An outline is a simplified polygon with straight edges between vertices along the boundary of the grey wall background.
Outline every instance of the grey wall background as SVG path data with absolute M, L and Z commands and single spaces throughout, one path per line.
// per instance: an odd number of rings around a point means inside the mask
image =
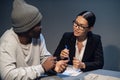
M 104 54 L 105 62 L 104 69 L 107 69 L 120 71 L 120 19 L 120 0 L 25 0 L 29 3 L 39 8 L 39 9 L 43 15 L 42 26 L 43 26 L 42 33 L 43 33 L 45 37 L 48 50 L 52 53 L 54 52 L 61 38 L 63 33 L 68 31 L 72 31 L 72 21 L 78 13 L 84 10 L 88 10 L 93 11 L 96 15 L 97 19 L 93 32 L 101 35 L 102 39 L 103 46 L 104 50 Z M 0 0 L 0 37 L 4 32 L 5 30 L 10 28 L 11 26 L 11 21 L 10 17 L 12 8 L 12 1 L 14 0 Z

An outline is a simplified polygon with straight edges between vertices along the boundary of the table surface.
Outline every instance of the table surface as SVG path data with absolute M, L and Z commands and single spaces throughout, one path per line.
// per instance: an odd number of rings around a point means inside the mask
M 90 73 L 100 74 L 103 75 L 115 77 L 120 78 L 120 72 L 119 71 L 115 71 L 109 70 L 97 69 L 99 70 L 88 71 L 90 72 L 84 72 L 80 74 L 77 76 L 67 76 L 60 74 L 59 74 L 56 76 L 50 76 L 42 78 L 41 80 L 83 80 L 83 77 Z
M 81 79 L 82 80 L 84 77 L 85 76 L 89 74 L 89 73 L 93 73 L 98 74 L 109 76 L 120 78 L 120 72 L 116 71 L 107 70 L 99 69 L 100 70 L 88 71 L 90 72 L 85 72 L 77 76 L 72 77 L 74 76 L 70 77 L 64 77 L 61 79 L 66 80 L 80 80 Z

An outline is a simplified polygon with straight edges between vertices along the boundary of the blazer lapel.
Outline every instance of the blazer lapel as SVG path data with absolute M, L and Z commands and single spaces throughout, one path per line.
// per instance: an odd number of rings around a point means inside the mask
M 70 58 L 73 60 L 74 55 L 75 57 L 75 47 L 76 39 L 74 35 L 72 33 L 72 37 L 71 35 L 69 42 L 70 46 L 69 44 L 70 48 L 69 50 L 71 55 L 70 54 Z M 71 61 L 71 63 L 72 63 L 72 62 Z
M 88 60 L 88 59 L 91 55 L 94 48 L 95 47 L 92 47 L 93 38 L 92 37 L 92 33 L 89 33 L 88 36 L 86 47 L 84 53 L 82 61 L 84 61 Z

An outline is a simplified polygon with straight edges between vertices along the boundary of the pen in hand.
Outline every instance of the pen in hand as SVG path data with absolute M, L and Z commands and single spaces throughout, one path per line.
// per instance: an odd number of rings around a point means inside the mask
M 65 45 L 65 48 L 68 49 L 68 47 L 69 46 Z
M 70 62 L 70 58 L 68 54 L 68 57 L 63 60 L 69 60 Z M 68 47 L 69 46 L 65 45 L 65 49 L 68 49 Z

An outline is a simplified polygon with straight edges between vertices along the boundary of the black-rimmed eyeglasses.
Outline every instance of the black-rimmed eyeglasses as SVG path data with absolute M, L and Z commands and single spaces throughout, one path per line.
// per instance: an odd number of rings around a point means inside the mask
M 73 20 L 73 26 L 77 27 L 82 30 L 85 30 L 90 27 L 87 26 L 87 27 L 83 25 L 78 23 L 77 21 Z

